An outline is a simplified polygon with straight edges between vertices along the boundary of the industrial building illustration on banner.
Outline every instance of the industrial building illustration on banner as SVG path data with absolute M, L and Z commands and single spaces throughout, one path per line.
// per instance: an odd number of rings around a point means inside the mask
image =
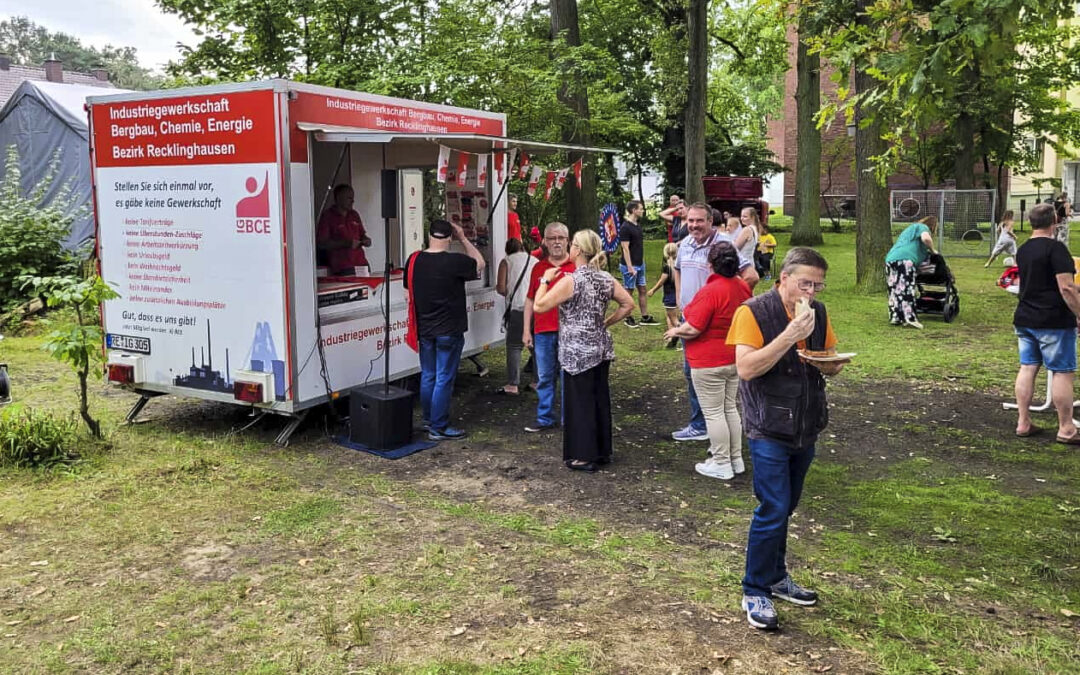
M 177 386 L 208 391 L 215 391 L 232 394 L 234 382 L 232 375 L 229 348 L 224 349 L 224 371 L 218 371 L 213 368 L 214 359 L 211 322 L 206 320 L 206 346 L 199 346 L 199 359 L 196 363 L 196 348 L 191 346 L 191 364 L 187 374 L 175 376 L 173 384 Z M 251 371 L 272 373 L 276 400 L 286 401 L 285 362 L 277 355 L 269 322 L 260 322 L 256 324 L 248 354 L 240 363 L 240 367 Z

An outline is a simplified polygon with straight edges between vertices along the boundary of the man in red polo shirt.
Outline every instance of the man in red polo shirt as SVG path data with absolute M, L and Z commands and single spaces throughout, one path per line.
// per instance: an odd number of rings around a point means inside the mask
M 541 280 L 546 270 L 557 267 L 566 275 L 573 273 L 576 267 L 568 252 L 569 234 L 567 226 L 556 221 L 546 225 L 543 242 L 548 255 L 533 267 L 524 312 L 523 344 L 533 350 L 537 374 L 537 387 L 538 401 L 536 422 L 525 427 L 525 431 L 533 433 L 557 427 L 557 423 L 554 414 L 554 403 L 556 386 L 561 370 L 558 354 L 559 316 L 557 307 L 543 313 L 533 313 L 533 301 Z
M 518 195 L 510 194 L 507 201 L 508 209 L 508 239 L 515 239 L 522 240 L 522 235 L 519 215 L 516 211 L 518 200 Z
M 372 244 L 359 215 L 353 208 L 354 192 L 350 185 L 340 184 L 333 189 L 334 204 L 321 215 L 317 229 L 316 238 L 317 248 L 326 255 L 327 264 L 332 275 L 353 276 L 355 267 L 369 265 L 363 248 Z

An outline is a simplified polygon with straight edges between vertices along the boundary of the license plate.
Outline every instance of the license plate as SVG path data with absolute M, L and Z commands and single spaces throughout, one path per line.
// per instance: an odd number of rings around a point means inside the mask
M 151 354 L 150 338 L 112 334 L 106 334 L 106 348 L 124 351 L 145 354 Z

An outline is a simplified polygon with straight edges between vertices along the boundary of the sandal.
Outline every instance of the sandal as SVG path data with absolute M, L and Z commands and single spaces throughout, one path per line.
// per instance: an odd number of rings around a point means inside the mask
M 1021 432 L 1017 431 L 1015 436 L 1023 438 L 1035 436 L 1042 433 L 1042 429 L 1033 425 L 1029 427 L 1028 432 Z
M 1056 436 L 1056 442 L 1063 444 L 1070 445 L 1076 445 L 1080 446 L 1080 432 L 1076 432 L 1073 436 L 1065 438 L 1060 436 Z
M 492 392 L 497 395 L 518 396 L 521 392 L 512 392 L 505 389 L 505 387 L 498 387 Z

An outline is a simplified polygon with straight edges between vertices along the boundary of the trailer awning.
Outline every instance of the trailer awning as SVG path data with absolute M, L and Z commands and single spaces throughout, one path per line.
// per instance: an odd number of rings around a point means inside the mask
M 618 154 L 618 149 L 558 143 L 549 143 L 480 134 L 453 133 L 449 134 L 437 134 L 382 132 L 301 122 L 296 125 L 302 131 L 314 133 L 315 139 L 320 142 L 343 143 L 360 143 L 423 142 L 444 145 L 463 152 L 480 153 L 516 148 L 527 152 L 532 155 L 552 154 L 563 151 Z

